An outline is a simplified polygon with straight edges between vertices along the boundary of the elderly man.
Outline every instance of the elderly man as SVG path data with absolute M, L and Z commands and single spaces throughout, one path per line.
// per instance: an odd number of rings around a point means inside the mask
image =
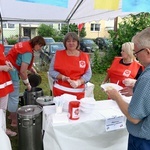
M 126 103 L 118 92 L 114 89 L 106 91 L 110 98 L 111 98 L 116 101 L 121 110 L 125 115 L 127 118 L 127 124 L 126 122 L 128 132 L 129 132 L 128 146 L 128 150 L 149 150 L 150 148 L 150 28 L 147 28 L 142 31 L 136 34 L 132 39 L 132 41 L 134 44 L 135 49 L 134 50 L 134 54 L 145 68 L 145 69 L 138 79 L 133 89 L 133 95 L 130 104 Z

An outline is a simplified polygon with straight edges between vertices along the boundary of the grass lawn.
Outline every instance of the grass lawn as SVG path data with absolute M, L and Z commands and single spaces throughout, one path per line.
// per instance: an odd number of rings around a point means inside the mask
M 107 95 L 102 91 L 100 87 L 100 82 L 101 84 L 104 78 L 105 74 L 93 74 L 92 78 L 90 82 L 94 84 L 95 85 L 94 92 L 94 96 L 95 100 L 103 100 L 107 99 Z M 48 82 L 46 70 L 45 72 L 43 71 L 38 73 L 41 75 L 42 79 L 42 81 L 40 85 L 39 84 L 40 89 L 41 87 L 44 93 L 44 95 L 50 95 L 49 85 Z M 12 137 L 10 138 L 12 146 L 12 150 L 18 150 L 18 136 L 14 137 Z M 25 88 L 25 87 L 21 82 L 20 91 L 23 92 L 24 92 Z M 17 131 L 18 130 L 12 127 L 9 127 L 13 130 Z M 10 123 L 8 119 L 7 124 L 8 127 Z

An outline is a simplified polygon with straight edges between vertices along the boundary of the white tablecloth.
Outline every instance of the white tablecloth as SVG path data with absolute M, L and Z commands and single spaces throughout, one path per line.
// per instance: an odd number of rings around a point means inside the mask
M 6 130 L 6 119 L 4 111 L 1 109 L 0 110 L 0 128 L 2 128 L 5 132 Z
M 104 101 L 97 101 L 96 107 L 95 107 L 94 111 L 90 114 L 81 113 L 80 118 L 79 120 L 71 121 L 67 123 L 61 123 L 53 124 L 51 118 L 51 114 L 56 112 L 55 111 L 55 106 L 44 106 L 43 109 L 43 128 L 45 131 L 43 140 L 44 146 L 44 150 L 126 150 L 127 148 L 127 144 L 128 134 L 126 130 L 126 128 L 112 131 L 106 132 L 105 127 L 105 123 L 106 119 L 102 114 L 103 111 L 108 109 L 112 109 L 113 108 L 119 115 L 123 115 L 114 101 L 110 100 L 106 100 Z
M 5 130 L 6 128 L 5 115 L 2 109 L 0 109 L 0 150 L 12 150 L 10 140 L 8 136 L 6 135 Z

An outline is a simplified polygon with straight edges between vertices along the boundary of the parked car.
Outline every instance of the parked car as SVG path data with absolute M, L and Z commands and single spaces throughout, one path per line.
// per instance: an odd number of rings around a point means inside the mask
M 4 51 L 5 55 L 7 55 L 9 51 L 14 45 L 4 45 Z
M 61 50 L 65 49 L 63 42 L 55 42 L 44 46 L 43 48 L 42 46 L 42 49 L 40 53 L 40 57 L 42 64 L 48 64 L 48 66 L 53 56 L 56 52 L 57 50 Z
M 29 41 L 31 38 L 27 36 L 23 36 L 23 37 L 18 38 L 17 41 L 18 42 Z
M 54 43 L 56 41 L 51 37 L 42 37 L 44 38 L 47 45 L 51 43 Z
M 83 38 L 81 39 L 80 40 L 80 49 L 85 52 L 94 52 L 97 48 L 98 50 L 98 47 L 94 41 L 93 39 L 87 38 Z
M 95 39 L 95 42 L 98 46 L 100 50 L 104 50 L 102 49 L 108 50 L 111 45 L 112 47 L 112 43 L 111 40 L 110 40 L 106 38 L 99 37 Z

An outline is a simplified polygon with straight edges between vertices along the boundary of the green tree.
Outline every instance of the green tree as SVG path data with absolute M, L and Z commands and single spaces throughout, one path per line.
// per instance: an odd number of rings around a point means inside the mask
M 54 38 L 55 41 L 62 41 L 63 37 L 63 36 L 60 31 L 58 31 L 51 26 L 52 25 L 41 24 L 38 28 L 38 34 L 44 37 L 50 37 Z
M 118 55 L 120 55 L 121 49 L 121 47 L 123 43 L 131 41 L 132 37 L 138 32 L 144 29 L 145 28 L 150 26 L 150 13 L 140 13 L 136 15 L 131 15 L 124 18 L 123 19 L 123 20 L 120 24 L 119 22 L 119 27 L 117 31 L 110 30 L 109 32 L 113 43 L 113 47 L 117 52 Z
M 51 25 L 42 24 L 36 29 L 38 29 L 38 33 L 40 36 L 47 37 L 53 37 L 55 34 L 56 30 L 54 29 L 53 28 Z
M 69 32 L 74 32 L 78 34 L 78 28 L 76 24 L 75 23 L 73 24 L 69 24 L 69 28 L 68 27 L 67 23 L 65 26 L 64 24 L 61 30 L 61 33 L 64 35 L 66 35 L 67 31 L 68 33 L 68 28 L 69 30 Z M 83 27 L 80 33 L 80 37 L 85 37 L 86 36 L 85 27 Z
M 121 23 L 119 23 L 117 31 L 111 30 L 109 31 L 110 37 L 112 41 L 113 45 L 107 52 L 106 50 L 104 57 L 103 56 L 100 62 L 99 60 L 99 64 L 101 65 L 98 66 L 97 73 L 101 73 L 105 71 L 109 67 L 111 63 L 114 58 L 114 56 L 119 56 L 121 51 L 122 44 L 126 42 L 130 42 L 131 41 L 133 36 L 138 32 L 150 26 L 150 13 L 140 13 L 136 15 L 134 15 L 132 14 L 124 18 L 123 19 Z

